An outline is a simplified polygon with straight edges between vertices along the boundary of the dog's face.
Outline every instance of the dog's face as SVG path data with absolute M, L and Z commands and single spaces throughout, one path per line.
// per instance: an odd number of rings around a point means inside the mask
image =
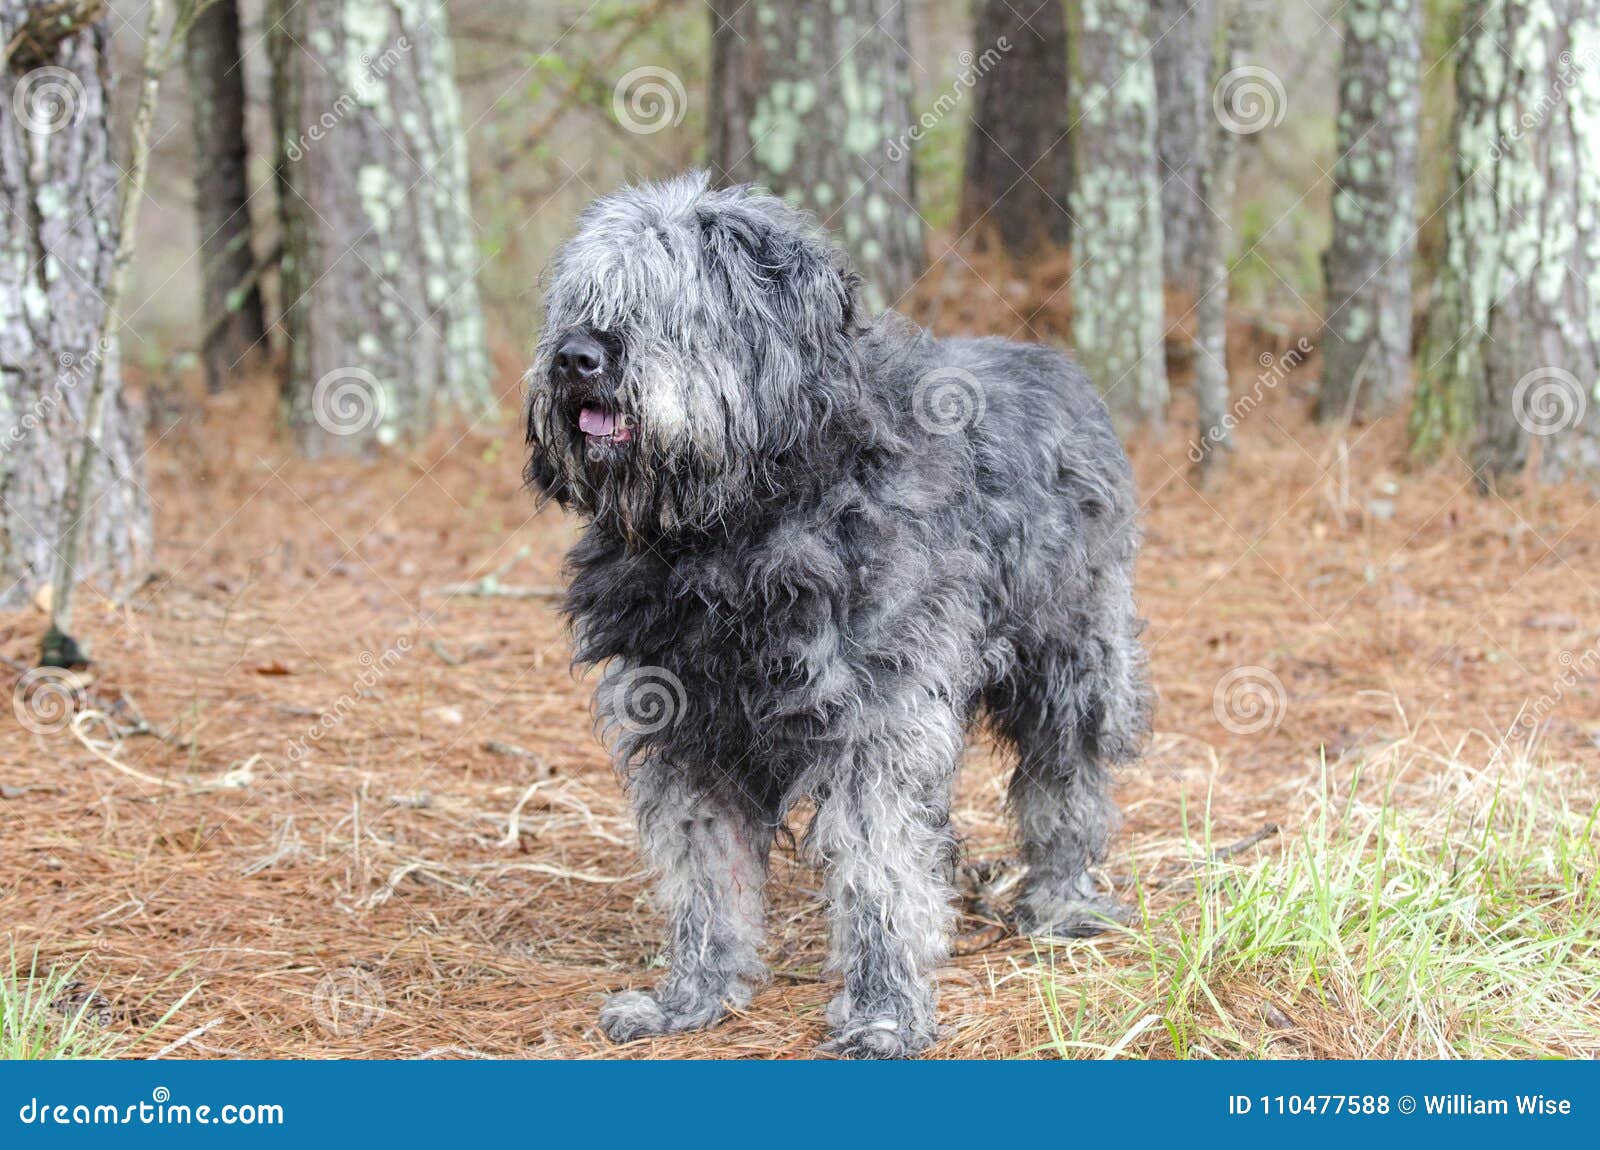
M 528 481 L 543 493 L 590 517 L 615 516 L 627 533 L 710 521 L 725 512 L 771 461 L 799 442 L 834 405 L 829 392 L 842 384 L 855 322 L 856 278 L 807 218 L 772 197 L 741 188 L 711 192 L 701 176 L 630 188 L 595 201 L 582 215 L 578 232 L 557 257 L 545 302 L 545 324 L 527 380 Z

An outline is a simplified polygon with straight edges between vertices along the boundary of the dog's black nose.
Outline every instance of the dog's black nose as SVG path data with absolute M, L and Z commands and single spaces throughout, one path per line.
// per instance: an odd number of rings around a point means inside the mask
M 606 366 L 606 352 L 602 344 L 592 336 L 584 332 L 576 332 L 567 336 L 558 348 L 554 358 L 554 368 L 570 382 L 588 382 L 602 374 Z

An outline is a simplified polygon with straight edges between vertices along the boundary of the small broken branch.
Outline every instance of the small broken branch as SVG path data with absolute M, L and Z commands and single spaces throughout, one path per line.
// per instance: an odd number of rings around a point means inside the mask
M 542 780 L 551 777 L 555 770 L 537 753 L 515 744 L 492 739 L 484 741 L 481 745 L 485 751 L 507 757 L 516 758 L 531 762 L 535 768 L 535 779 Z
M 509 560 L 494 571 L 477 580 L 444 585 L 428 593 L 445 597 L 463 596 L 512 598 L 517 599 L 560 599 L 565 592 L 562 588 L 554 586 L 517 586 L 504 584 L 500 581 L 505 575 L 530 554 L 530 549 L 524 546 Z
M 1187 869 L 1179 873 L 1150 883 L 1151 890 L 1160 890 L 1203 873 L 1209 866 L 1226 861 L 1279 834 L 1281 829 L 1277 823 L 1268 823 L 1241 839 L 1216 849 L 1204 859 L 1192 860 Z
M 645 31 L 667 10 L 678 5 L 682 0 L 653 0 L 648 4 L 629 15 L 622 34 L 597 56 L 579 65 L 574 76 L 563 88 L 550 110 L 526 132 L 516 144 L 502 153 L 494 162 L 497 173 L 503 176 L 513 165 L 522 161 L 578 102 L 581 96 L 597 75 L 611 68 L 630 44 Z
M 209 1021 L 198 1027 L 191 1030 L 176 1040 L 149 1056 L 148 1060 L 160 1060 L 193 1042 L 224 1022 L 223 1018 L 219 1017 Z
M 481 580 L 464 583 L 448 584 L 432 590 L 430 594 L 446 597 L 474 597 L 537 600 L 560 599 L 565 591 L 558 586 L 520 586 L 499 584 L 492 575 Z

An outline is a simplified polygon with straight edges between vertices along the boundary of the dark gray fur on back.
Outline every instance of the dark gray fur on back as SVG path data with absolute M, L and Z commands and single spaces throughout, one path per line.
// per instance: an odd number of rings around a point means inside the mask
M 670 920 L 670 971 L 656 990 L 615 995 L 602 1010 L 602 1027 L 618 1041 L 707 1025 L 748 1002 L 761 979 L 761 889 L 773 833 L 797 799 L 816 799 L 810 842 L 828 872 L 833 964 L 844 984 L 828 1013 L 838 1052 L 888 1057 L 918 1052 L 937 1036 L 929 974 L 947 952 L 951 923 L 949 793 L 969 729 L 985 715 L 1018 760 L 1010 790 L 1029 873 L 1016 912 L 1021 928 L 1044 935 L 1085 934 L 1119 913 L 1088 877 L 1115 828 L 1107 769 L 1136 755 L 1149 710 L 1131 583 L 1137 540 L 1131 470 L 1098 394 L 1071 360 L 1049 349 L 996 339 L 940 340 L 898 318 L 861 315 L 854 275 L 809 218 L 751 189 L 712 190 L 697 176 L 623 190 L 591 205 L 553 269 L 543 334 L 528 379 L 529 482 L 588 522 L 569 560 L 577 661 L 607 664 L 596 696 Z M 554 359 L 572 332 L 600 333 L 614 352 L 601 395 L 572 396 Z M 625 447 L 596 450 L 576 425 L 578 406 L 601 402 L 626 415 L 634 435 Z

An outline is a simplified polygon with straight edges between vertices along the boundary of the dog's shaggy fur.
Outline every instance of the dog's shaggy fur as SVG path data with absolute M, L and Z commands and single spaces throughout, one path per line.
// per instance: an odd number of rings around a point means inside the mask
M 764 974 L 760 951 L 767 852 L 787 811 L 802 796 L 817 803 L 808 841 L 825 866 L 832 917 L 832 962 L 844 983 L 829 1012 L 835 1051 L 852 1056 L 908 1056 L 937 1036 L 930 972 L 947 952 L 952 924 L 950 793 L 969 727 L 984 715 L 1020 759 L 1009 788 L 1029 871 L 1015 912 L 1021 930 L 1056 936 L 1093 932 L 1120 913 L 1088 876 L 1114 829 L 1108 768 L 1137 754 L 1149 707 L 1130 578 L 1138 542 L 1130 468 L 1100 399 L 1079 369 L 1056 351 L 995 339 L 937 340 L 903 320 L 861 314 L 855 276 L 808 217 L 752 189 L 710 190 L 701 176 L 624 190 L 593 203 L 555 264 L 527 401 L 528 481 L 588 521 L 569 561 L 577 662 L 609 662 L 596 696 L 670 917 L 670 971 L 655 991 L 618 993 L 601 1010 L 601 1027 L 616 1041 L 706 1026 L 748 1002 Z M 574 346 L 598 353 L 574 369 Z

